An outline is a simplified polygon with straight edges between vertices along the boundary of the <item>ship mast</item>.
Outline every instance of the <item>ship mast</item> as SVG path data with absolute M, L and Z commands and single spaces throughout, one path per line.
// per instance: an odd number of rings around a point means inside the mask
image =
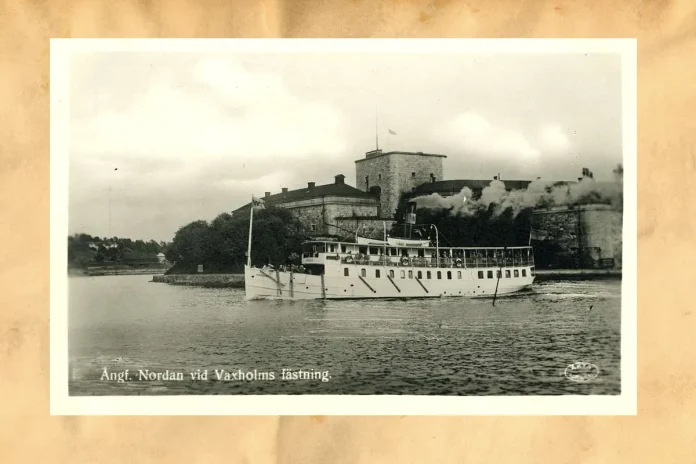
M 248 242 L 247 261 L 247 267 L 251 267 L 251 252 L 252 236 L 252 232 L 254 208 L 254 198 L 252 194 L 251 209 L 250 213 L 249 232 Z

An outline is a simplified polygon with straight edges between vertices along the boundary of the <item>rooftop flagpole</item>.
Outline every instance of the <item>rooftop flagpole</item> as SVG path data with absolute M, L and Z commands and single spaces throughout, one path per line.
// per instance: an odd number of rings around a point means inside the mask
M 375 128 L 376 146 L 376 150 L 379 150 L 378 133 L 378 116 L 377 105 L 375 105 Z

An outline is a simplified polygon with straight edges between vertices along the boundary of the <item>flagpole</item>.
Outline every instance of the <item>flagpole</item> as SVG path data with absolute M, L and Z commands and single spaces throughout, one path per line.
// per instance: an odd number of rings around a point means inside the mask
M 376 150 L 379 150 L 378 133 L 378 117 L 377 106 L 375 106 L 375 126 L 376 146 Z
M 250 213 L 249 234 L 248 240 L 247 263 L 247 267 L 251 267 L 251 255 L 252 233 L 253 218 L 254 210 L 254 199 L 252 194 L 251 205 L 250 203 L 251 209 Z

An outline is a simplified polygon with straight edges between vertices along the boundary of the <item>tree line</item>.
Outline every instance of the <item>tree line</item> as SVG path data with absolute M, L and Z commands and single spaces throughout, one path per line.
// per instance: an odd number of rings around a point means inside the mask
M 455 247 L 475 247 L 523 246 L 528 245 L 531 227 L 533 208 L 526 208 L 515 214 L 511 207 L 498 214 L 496 212 L 497 205 L 493 203 L 486 209 L 479 210 L 469 216 L 453 215 L 449 209 L 439 209 L 417 208 L 416 213 L 417 223 L 423 225 L 414 227 L 411 235 L 413 239 L 424 238 L 435 242 L 435 235 L 430 225 L 435 225 L 440 234 L 439 239 L 441 245 L 447 245 Z M 405 231 L 405 214 L 408 209 L 408 196 L 404 195 L 398 206 L 393 227 L 391 231 L 392 236 L 403 236 Z
M 247 259 L 249 224 L 249 211 L 238 215 L 223 213 L 211 221 L 199 220 L 182 226 L 164 252 L 168 261 L 174 264 L 168 273 L 196 273 L 199 265 L 203 265 L 203 273 L 237 273 L 242 271 Z M 526 210 L 514 216 L 511 210 L 495 216 L 492 207 L 488 210 L 479 212 L 469 217 L 453 216 L 446 210 L 419 209 L 417 213 L 420 224 L 435 224 L 440 232 L 440 244 L 454 246 L 506 246 L 524 245 L 528 244 L 532 209 Z M 254 210 L 251 261 L 253 266 L 300 264 L 302 242 L 310 238 L 302 233 L 302 223 L 288 210 L 267 205 L 266 209 Z M 396 214 L 396 222 L 391 231 L 392 237 L 403 236 L 403 220 L 407 202 L 402 201 Z M 421 235 L 434 241 L 435 237 L 428 227 L 420 227 Z
M 222 213 L 210 222 L 202 220 L 192 222 L 180 228 L 165 252 L 166 259 L 175 265 L 168 272 L 174 273 L 196 273 L 199 265 L 203 264 L 203 273 L 231 273 L 240 272 L 246 262 L 249 232 L 249 211 L 245 213 L 233 216 L 228 213 Z M 255 210 L 254 215 L 252 239 L 252 265 L 259 266 L 270 264 L 277 266 L 285 264 L 300 264 L 301 244 L 307 237 L 301 233 L 301 223 L 288 210 L 268 206 L 264 209 Z
M 133 240 L 129 238 L 91 236 L 90 234 L 81 233 L 68 236 L 68 266 L 82 266 L 92 263 L 117 263 L 133 259 L 157 261 L 155 255 L 166 250 L 168 246 L 167 242 L 151 240 L 147 241 L 139 240 Z

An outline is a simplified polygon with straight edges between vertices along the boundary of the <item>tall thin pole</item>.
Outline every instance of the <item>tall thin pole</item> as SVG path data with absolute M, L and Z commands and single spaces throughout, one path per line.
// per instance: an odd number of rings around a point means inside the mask
M 253 220 L 254 208 L 254 199 L 252 195 L 250 216 L 249 231 L 248 243 L 247 260 L 247 267 L 251 267 L 251 255 L 252 233 Z
M 502 272 L 503 266 L 505 263 L 507 246 L 505 246 L 503 250 L 503 259 L 499 268 L 497 278 L 496 286 L 493 300 L 492 305 L 495 306 L 495 305 L 499 283 L 502 276 Z
M 435 229 L 436 233 L 436 267 L 439 268 L 439 233 L 436 226 L 433 223 L 432 226 Z
M 378 133 L 378 117 L 377 106 L 375 106 L 375 128 L 376 146 L 376 150 L 379 150 Z
M 386 262 L 387 252 L 387 240 L 386 223 L 387 222 L 383 221 L 384 233 L 384 259 Z
M 108 189 L 108 230 L 107 234 L 109 235 L 109 238 L 111 238 L 111 234 L 112 212 L 112 189 L 111 184 Z

